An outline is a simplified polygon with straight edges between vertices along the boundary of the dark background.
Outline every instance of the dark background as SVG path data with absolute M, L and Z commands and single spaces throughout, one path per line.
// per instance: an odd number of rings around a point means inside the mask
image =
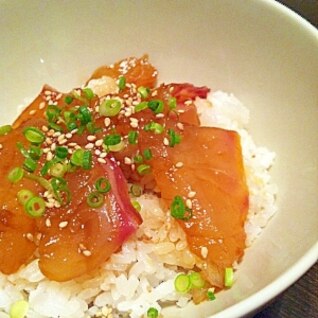
M 318 263 L 316 263 L 308 272 L 291 287 L 288 289 L 264 309 L 252 318 L 318 318 Z M 317 28 L 318 28 L 318 0 L 280 0 L 278 1 L 291 9 L 300 15 Z

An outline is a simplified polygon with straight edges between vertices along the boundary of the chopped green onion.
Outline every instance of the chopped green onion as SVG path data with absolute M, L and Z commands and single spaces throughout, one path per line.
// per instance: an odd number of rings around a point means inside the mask
M 210 290 L 208 290 L 207 294 L 207 298 L 212 301 L 216 299 L 214 292 Z
M 120 101 L 116 99 L 108 99 L 110 100 L 105 100 L 99 107 L 99 112 L 101 116 L 106 116 L 111 117 L 115 116 L 120 112 L 122 105 Z
M 148 106 L 155 114 L 162 113 L 164 109 L 164 105 L 163 101 L 159 100 L 152 100 L 148 102 Z
M 138 134 L 138 132 L 136 131 L 129 131 L 128 136 L 128 140 L 129 144 L 137 144 Z
M 94 191 L 90 193 L 87 198 L 87 203 L 90 207 L 94 208 L 98 208 L 102 206 L 104 202 L 104 197 L 101 193 L 97 191 Z
M 77 128 L 77 126 L 76 122 L 69 122 L 66 124 L 68 131 L 71 131 Z
M 147 311 L 147 318 L 157 318 L 158 316 L 158 310 L 155 308 L 154 307 L 150 307 Z
M 150 166 L 145 164 L 142 164 L 138 166 L 137 169 L 138 174 L 143 175 L 149 174 L 151 172 L 151 168 Z
M 77 133 L 80 137 L 84 132 L 86 127 L 87 126 L 83 125 L 81 126 L 77 129 Z
M 145 102 L 142 102 L 136 105 L 134 109 L 136 114 L 138 112 L 139 112 L 148 108 L 148 102 L 144 101 Z
M 106 193 L 110 191 L 111 189 L 111 185 L 108 179 L 101 177 L 95 183 L 95 187 L 98 192 L 102 193 Z
M 34 196 L 27 201 L 24 206 L 26 212 L 32 217 L 36 218 L 41 217 L 45 212 L 45 208 L 46 208 L 44 199 L 43 198 L 36 196 Z
M 12 126 L 10 125 L 2 125 L 4 126 L 0 126 L 0 136 L 3 136 L 11 132 L 12 130 Z
M 62 205 L 66 205 L 70 203 L 71 199 L 71 194 L 67 184 L 66 180 L 61 177 L 55 177 L 51 179 L 51 184 L 54 194 L 54 195 L 58 202 Z
M 87 150 L 85 151 L 84 151 L 83 155 L 82 166 L 84 170 L 88 170 L 92 168 L 92 155 L 91 151 Z
M 84 88 L 83 91 L 84 94 L 87 99 L 90 100 L 94 97 L 94 93 L 93 93 L 92 89 L 87 87 L 88 88 Z
M 142 98 L 144 99 L 148 97 L 150 92 L 150 89 L 146 87 L 140 86 L 138 89 L 138 91 Z
M 134 161 L 134 163 L 142 163 L 143 162 L 143 158 L 140 154 L 136 154 L 138 155 L 135 155 L 133 159 Z
M 19 203 L 24 206 L 26 203 L 28 201 L 33 197 L 35 196 L 34 193 L 29 190 L 25 189 L 20 190 L 17 194 L 17 198 Z
M 140 185 L 136 184 L 132 184 L 130 188 L 130 191 L 132 195 L 136 197 L 140 197 L 141 196 L 143 192 L 143 188 Z
M 28 127 L 24 129 L 23 132 L 24 135 L 27 140 L 34 144 L 40 144 L 44 142 L 45 138 L 45 136 L 38 128 L 34 127 Z
M 55 152 L 56 157 L 58 157 L 60 159 L 65 159 L 68 155 L 68 148 L 66 147 L 61 146 L 57 146 Z
M 102 131 L 102 129 L 98 127 L 95 127 L 95 124 L 92 122 L 90 122 L 86 124 L 86 127 L 89 133 L 92 134 L 96 134 L 98 132 Z
M 36 182 L 44 188 L 49 191 L 52 191 L 52 187 L 49 181 L 42 177 L 36 175 L 32 173 L 25 173 L 25 177 Z
M 31 145 L 28 153 L 31 158 L 35 160 L 39 160 L 40 156 L 41 158 L 42 152 L 41 148 L 37 146 Z
M 25 318 L 29 309 L 29 304 L 27 301 L 23 300 L 19 300 L 12 304 L 10 308 L 10 313 L 9 311 L 10 318 Z
M 65 110 L 67 111 L 64 111 L 63 115 L 66 122 L 76 121 L 76 116 L 74 112 L 69 110 Z
M 233 285 L 234 279 L 234 275 L 233 268 L 231 267 L 227 268 L 225 268 L 224 283 L 225 286 L 227 287 L 231 287 Z
M 174 147 L 175 145 L 180 143 L 181 141 L 181 136 L 176 133 L 173 129 L 169 129 L 168 131 L 169 139 L 169 145 L 170 147 Z
M 82 149 L 76 149 L 71 156 L 70 160 L 73 165 L 78 166 L 82 166 L 84 150 Z
M 36 170 L 37 166 L 37 162 L 31 158 L 26 158 L 23 164 L 23 166 L 26 171 L 33 172 Z
M 154 122 L 150 122 L 150 123 L 145 125 L 144 128 L 145 131 L 150 131 L 156 134 L 160 134 L 163 133 L 164 129 L 164 128 L 161 124 Z
M 16 147 L 17 145 L 17 147 L 20 151 L 22 155 L 26 158 L 28 158 L 30 156 L 28 151 L 26 150 L 21 142 L 17 142 Z
M 141 206 L 139 202 L 135 200 L 132 200 L 131 203 L 134 208 L 139 212 L 141 211 Z
M 114 152 L 118 152 L 122 151 L 125 147 L 125 144 L 122 140 L 121 142 L 115 145 L 112 145 L 108 146 L 108 151 Z
M 78 116 L 80 120 L 82 125 L 86 125 L 87 123 L 92 121 L 91 113 L 88 108 L 87 106 L 80 106 L 78 110 L 79 110 L 79 116 Z
M 121 135 L 119 134 L 112 134 L 110 135 L 106 135 L 108 136 L 104 137 L 104 144 L 107 146 L 111 146 L 119 144 L 121 141 Z
M 53 164 L 50 169 L 50 174 L 54 177 L 63 177 L 64 175 L 67 171 L 67 165 L 64 164 L 60 162 L 56 162 L 58 163 Z
M 143 154 L 143 155 L 146 160 L 150 160 L 152 157 L 152 153 L 151 149 L 147 148 L 148 149 L 144 149 Z
M 72 96 L 66 95 L 68 96 L 65 96 L 64 100 L 66 104 L 70 105 L 73 101 L 74 98 Z
M 177 106 L 176 98 L 175 97 L 171 97 L 168 101 L 168 105 L 170 110 L 174 110 Z
M 186 293 L 191 290 L 192 284 L 191 286 L 191 281 L 188 275 L 184 274 L 179 274 L 175 279 L 174 283 L 175 289 L 177 292 L 182 293 Z
M 48 105 L 46 112 L 46 116 L 49 122 L 51 122 L 55 123 L 58 119 L 61 111 L 58 106 L 54 105 Z
M 9 181 L 13 183 L 17 183 L 19 181 L 23 178 L 24 172 L 22 168 L 18 167 L 14 168 L 9 172 L 8 177 Z
M 199 272 L 194 272 L 190 274 L 189 277 L 193 288 L 199 288 L 197 289 L 203 288 L 205 284 L 205 280 L 204 280 Z
M 173 201 L 171 204 L 170 210 L 171 216 L 177 219 L 188 221 L 192 216 L 192 210 L 187 208 L 181 196 L 175 196 Z
M 56 163 L 56 160 L 54 159 L 50 161 L 46 161 L 43 166 L 40 172 L 41 175 L 44 176 L 48 174 L 46 173 L 48 173 L 51 166 L 55 163 Z
M 53 131 L 57 131 L 62 132 L 63 130 L 63 128 L 59 125 L 53 122 L 50 122 L 48 126 L 49 128 L 55 130 Z
M 118 85 L 120 91 L 124 89 L 126 86 L 126 78 L 123 76 L 121 76 L 120 78 L 119 76 Z

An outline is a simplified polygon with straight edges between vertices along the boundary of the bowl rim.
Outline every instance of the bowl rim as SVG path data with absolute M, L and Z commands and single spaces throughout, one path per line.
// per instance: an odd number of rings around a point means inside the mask
M 317 241 L 302 257 L 285 272 L 272 282 L 257 292 L 243 300 L 209 317 L 212 318 L 234 318 L 243 317 L 253 313 L 255 313 L 280 294 L 294 283 L 310 269 L 318 260 L 318 238 Z M 293 11 L 286 6 L 274 0 L 259 0 L 265 6 L 278 12 L 294 21 L 308 34 L 318 41 L 318 29 L 305 19 L 303 18 L 297 13 Z

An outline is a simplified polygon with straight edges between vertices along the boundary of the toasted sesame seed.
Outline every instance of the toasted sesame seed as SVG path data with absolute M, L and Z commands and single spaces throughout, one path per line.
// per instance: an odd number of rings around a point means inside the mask
M 68 139 L 72 138 L 72 133 L 69 132 L 65 134 L 65 137 Z
M 176 168 L 179 168 L 183 167 L 183 162 L 177 162 L 175 165 Z
M 178 109 L 177 112 L 180 113 L 184 113 L 186 111 L 183 109 Z
M 67 227 L 68 223 L 68 221 L 63 221 L 59 223 L 59 228 L 63 229 L 63 228 Z
M 52 94 L 52 92 L 47 90 L 45 90 L 44 93 L 44 95 L 48 96 Z
M 51 129 L 47 132 L 47 136 L 49 137 L 52 137 L 54 135 L 54 131 L 55 130 Z
M 154 97 L 155 95 L 156 97 L 158 93 L 157 90 L 154 90 L 151 95 Z
M 41 233 L 37 233 L 36 238 L 39 242 L 40 241 L 42 236 L 42 234 Z
M 82 250 L 86 250 L 86 248 L 84 244 L 80 243 L 79 246 L 80 249 Z
M 134 171 L 135 169 L 135 164 L 132 163 L 131 166 L 131 170 Z
M 56 143 L 52 143 L 51 148 L 50 147 L 51 151 L 55 151 L 56 147 Z
M 129 118 L 131 122 L 133 122 L 138 123 L 138 119 L 133 117 L 131 117 Z
M 99 147 L 102 146 L 103 142 L 103 141 L 104 140 L 100 139 L 96 141 L 95 142 L 95 146 Z
M 58 133 L 61 135 L 58 135 L 57 141 L 59 142 L 65 139 L 65 134 Z
M 76 128 L 72 130 L 71 133 L 73 134 L 77 133 L 78 129 L 79 128 Z
M 94 148 L 94 144 L 93 143 L 89 143 L 85 145 L 85 149 L 93 149 Z
M 42 129 L 43 132 L 48 132 L 48 130 L 49 130 L 47 126 L 43 125 L 41 129 Z
M 53 155 L 51 151 L 50 150 L 47 154 L 46 159 L 47 161 L 51 161 L 53 159 Z
M 53 144 L 52 143 L 52 142 L 51 138 L 46 138 L 45 142 L 49 145 Z
M 84 256 L 88 257 L 92 255 L 91 251 L 87 250 L 85 250 L 82 252 Z
M 33 234 L 31 233 L 27 233 L 26 236 L 27 239 L 32 242 L 34 239 Z
M 158 113 L 157 115 L 156 113 L 156 118 L 164 118 L 165 115 L 162 113 Z
M 186 202 L 186 206 L 190 209 L 192 209 L 192 203 L 191 199 L 187 199 Z
M 179 130 L 184 130 L 184 126 L 183 123 L 179 122 L 176 124 L 176 125 Z
M 36 110 L 31 110 L 29 113 L 29 115 L 34 115 L 36 112 Z
M 163 140 L 163 144 L 167 146 L 169 145 L 169 141 L 168 138 L 165 137 Z
M 125 157 L 124 159 L 124 163 L 127 165 L 131 165 L 132 164 L 132 160 L 128 157 Z
M 105 152 L 101 152 L 99 156 L 101 158 L 105 158 L 107 155 L 107 153 Z
M 61 204 L 57 201 L 54 202 L 54 207 L 56 208 L 60 208 L 61 206 Z
M 208 251 L 207 247 L 203 246 L 201 248 L 201 255 L 203 258 L 207 258 L 208 252 Z
M 195 191 L 190 191 L 187 196 L 189 197 L 187 198 L 191 198 L 190 199 L 195 197 L 196 193 Z
M 105 127 L 108 127 L 109 126 L 111 122 L 110 118 L 106 117 L 104 120 Z
M 58 100 L 62 97 L 62 93 L 59 93 L 56 97 L 55 99 Z
M 102 152 L 98 149 L 96 149 L 94 153 L 95 153 L 95 155 L 99 156 L 101 153 Z
M 80 147 L 77 143 L 74 147 L 76 149 L 81 149 L 81 145 Z
M 73 147 L 77 146 L 77 143 L 73 142 L 69 143 L 68 144 L 69 147 Z
M 105 165 L 106 161 L 106 160 L 102 158 L 98 158 L 97 161 L 100 163 L 104 163 Z
M 53 208 L 54 206 L 54 202 L 46 202 L 45 204 L 47 208 Z
M 0 145 L 0 149 L 3 149 L 3 145 L 1 143 Z
M 41 102 L 39 105 L 39 109 L 41 110 L 45 108 L 45 102 Z
M 65 139 L 60 139 L 62 140 L 58 141 L 59 145 L 63 145 L 68 142 L 68 140 L 64 138 Z
M 92 135 L 88 135 L 87 138 L 88 141 L 95 141 L 96 140 L 96 136 Z
M 49 218 L 48 217 L 45 221 L 46 228 L 47 227 L 51 227 L 51 222 Z
M 192 100 L 188 100 L 183 103 L 186 105 L 191 105 L 193 103 Z
M 61 136 L 61 132 L 57 131 L 58 132 L 54 132 L 53 137 L 60 137 Z

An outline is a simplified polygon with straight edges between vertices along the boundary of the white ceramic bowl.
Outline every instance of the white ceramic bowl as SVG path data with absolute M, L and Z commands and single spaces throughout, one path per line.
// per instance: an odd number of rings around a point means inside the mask
M 271 221 L 264 233 L 246 253 L 237 275 L 237 282 L 233 288 L 220 294 L 217 301 L 189 307 L 182 313 L 169 309 L 165 317 L 223 317 L 240 317 L 253 311 L 280 293 L 304 273 L 318 259 L 318 128 L 318 32 L 308 23 L 292 12 L 273 1 L 257 0 L 157 1 L 31 1 L 8 0 L 0 2 L 0 40 L 1 46 L 0 75 L 0 93 L 1 124 L 10 122 L 16 115 L 16 106 L 24 101 L 24 97 L 34 97 L 45 82 L 61 90 L 67 90 L 82 83 L 95 68 L 128 56 L 150 53 L 151 62 L 159 68 L 161 81 L 187 81 L 234 93 L 251 111 L 251 132 L 258 144 L 265 145 L 277 153 L 277 160 L 272 174 L 279 187 L 279 212 Z

